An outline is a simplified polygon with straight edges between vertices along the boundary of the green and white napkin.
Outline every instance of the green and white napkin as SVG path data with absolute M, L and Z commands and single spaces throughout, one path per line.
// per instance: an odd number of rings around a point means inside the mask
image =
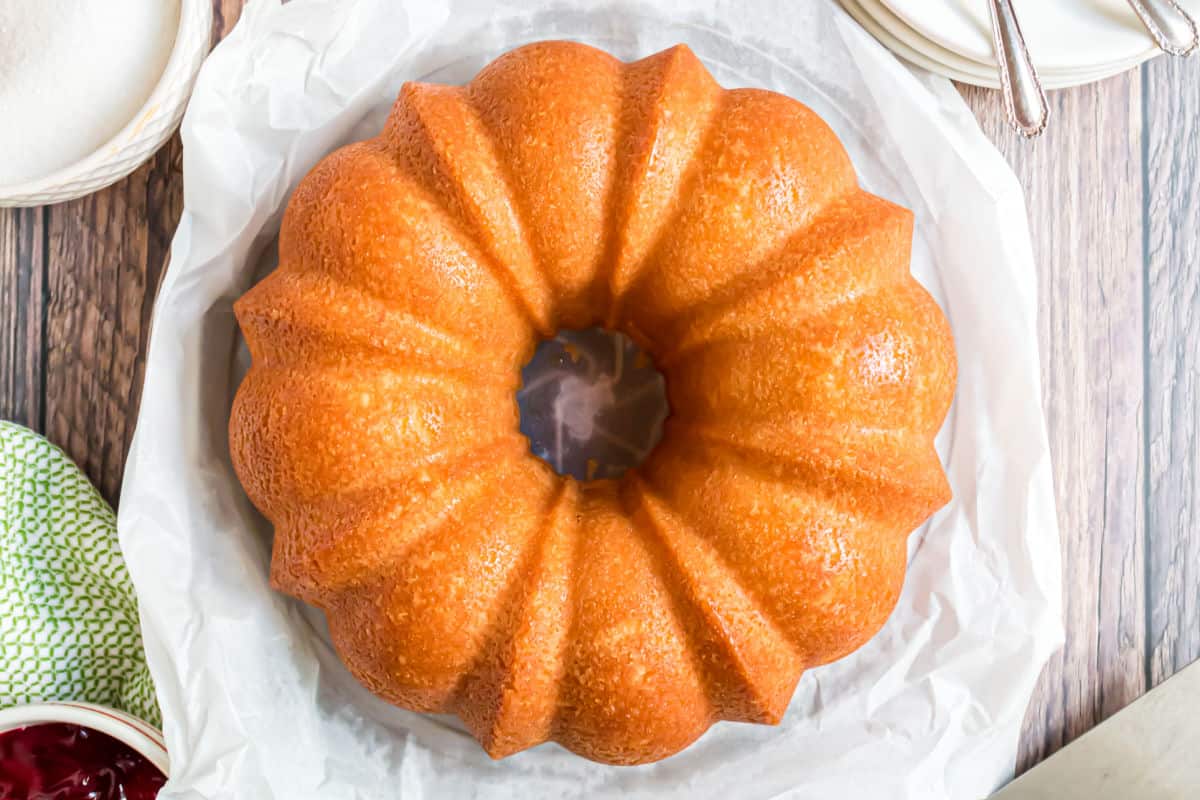
M 159 727 L 160 716 L 144 654 L 136 598 L 118 543 L 115 514 L 76 465 L 56 446 L 22 426 L 0 421 L 0 708 L 45 700 L 87 701 L 121 709 Z

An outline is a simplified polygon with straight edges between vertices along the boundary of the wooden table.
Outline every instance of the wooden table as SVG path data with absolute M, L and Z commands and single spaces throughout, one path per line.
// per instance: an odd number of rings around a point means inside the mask
M 1067 642 L 1046 670 L 1028 711 L 1017 770 L 1031 766 L 1200 656 L 1200 309 L 1200 58 L 1183 61 L 1162 58 L 1128 74 L 1087 87 L 1051 93 L 1052 123 L 1045 137 L 1030 144 L 1009 132 L 994 94 L 965 86 L 963 92 L 985 130 L 1011 162 L 1026 190 L 1039 273 L 1042 372 L 1064 555 Z M 43 432 L 76 459 L 111 502 L 117 502 L 124 460 L 136 418 L 151 309 L 181 205 L 180 145 L 177 137 L 149 163 L 111 189 L 71 203 L 45 208 L 0 211 L 0 415 Z M 216 36 L 232 27 L 242 0 L 216 0 Z

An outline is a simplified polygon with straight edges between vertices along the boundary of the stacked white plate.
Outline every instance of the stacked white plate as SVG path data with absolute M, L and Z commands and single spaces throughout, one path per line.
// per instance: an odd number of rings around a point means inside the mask
M 1032 59 L 1046 89 L 1063 88 L 1088 83 L 1126 71 L 1161 53 L 1126 0 L 1017 0 L 1014 4 Z M 993 88 L 999 88 L 987 0 L 839 0 L 849 13 L 866 29 L 898 55 L 912 63 L 961 82 Z M 1195 18 L 1200 18 L 1200 0 L 1175 0 Z

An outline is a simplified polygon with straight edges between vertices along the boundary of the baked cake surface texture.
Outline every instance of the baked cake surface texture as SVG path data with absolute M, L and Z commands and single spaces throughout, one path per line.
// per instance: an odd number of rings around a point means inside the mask
M 405 84 L 382 134 L 328 155 L 297 187 L 282 222 L 279 267 L 235 305 L 254 362 L 235 398 L 229 430 L 234 466 L 251 500 L 275 526 L 271 584 L 326 612 L 336 650 L 357 679 L 404 709 L 457 714 L 493 758 L 551 740 L 601 763 L 634 764 L 662 759 L 689 745 L 718 719 L 777 724 L 804 669 L 839 659 L 879 630 L 895 605 L 905 572 L 907 535 L 951 497 L 933 442 L 952 400 L 956 367 L 949 325 L 933 300 L 909 273 L 912 214 L 859 188 L 849 157 L 830 128 L 805 105 L 767 90 L 722 90 L 685 45 L 627 64 L 581 43 L 544 42 L 508 52 L 462 87 Z M 536 344 L 556 331 L 598 325 L 627 333 L 665 375 L 670 412 L 661 441 L 644 463 L 617 480 L 581 481 L 555 474 L 520 435 L 514 393 Z

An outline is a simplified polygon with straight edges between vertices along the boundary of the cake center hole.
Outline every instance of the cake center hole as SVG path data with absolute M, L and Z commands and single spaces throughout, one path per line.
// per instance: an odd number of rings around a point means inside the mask
M 522 386 L 517 393 L 521 432 L 530 440 L 532 452 L 549 464 L 558 474 L 584 480 L 619 478 L 625 471 L 642 463 L 661 438 L 662 425 L 669 411 L 664 379 L 646 354 L 627 335 L 599 328 L 582 330 L 565 330 L 542 342 L 521 372 Z

